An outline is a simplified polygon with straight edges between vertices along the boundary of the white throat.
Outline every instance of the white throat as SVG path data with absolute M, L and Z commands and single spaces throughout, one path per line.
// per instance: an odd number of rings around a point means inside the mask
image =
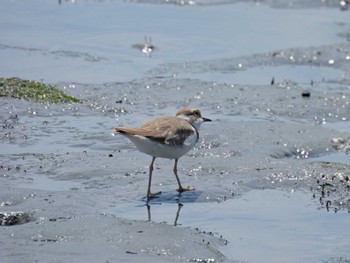
M 185 120 L 195 127 L 196 130 L 198 131 L 200 127 L 203 122 L 203 119 L 201 118 L 191 118 L 187 116 L 183 115 L 179 115 L 178 117 L 183 119 Z

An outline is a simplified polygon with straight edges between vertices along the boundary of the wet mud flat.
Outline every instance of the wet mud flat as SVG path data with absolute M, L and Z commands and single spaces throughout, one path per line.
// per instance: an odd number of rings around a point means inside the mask
M 214 49 L 199 60 L 195 48 L 190 58 L 179 57 L 179 61 L 166 62 L 172 57 L 157 58 L 157 50 L 151 58 L 140 54 L 145 74 L 131 80 L 91 83 L 70 82 L 63 79 L 54 82 L 67 93 L 80 99 L 81 103 L 63 104 L 41 103 L 0 97 L 0 225 L 1 262 L 112 262 L 116 261 L 141 262 L 348 262 L 350 258 L 350 240 L 348 236 L 350 203 L 349 157 L 350 145 L 349 123 L 350 49 L 347 39 L 349 24 L 334 23 L 334 40 L 313 46 L 272 49 L 251 54 L 227 56 L 227 50 L 213 58 Z M 152 188 L 163 193 L 147 204 L 145 200 L 148 166 L 151 158 L 138 152 L 132 144 L 124 138 L 113 134 L 113 126 L 137 126 L 154 117 L 173 114 L 182 106 L 194 106 L 200 108 L 204 116 L 214 120 L 201 126 L 200 140 L 194 149 L 179 160 L 179 174 L 184 186 L 196 187 L 195 191 L 180 194 L 175 191 L 176 181 L 172 172 L 173 161 L 157 159 Z M 92 61 L 95 53 L 90 50 L 85 53 L 56 52 L 52 61 L 52 51 L 22 49 L 8 44 L 1 46 L 1 52 L 12 53 L 13 59 L 21 52 L 29 52 L 31 56 L 38 58 L 47 57 L 47 63 L 70 60 L 72 64 L 68 68 L 86 63 L 93 68 L 112 60 L 105 54 Z M 311 2 L 296 5 L 302 11 L 315 5 Z M 149 2 L 154 8 L 163 10 L 163 4 Z M 278 4 L 283 14 L 292 7 Z M 76 70 L 77 78 L 87 72 Z M 48 80 L 55 73 L 43 73 Z M 232 6 L 219 4 L 219 8 L 232 8 Z M 126 64 L 139 65 L 138 60 Z
M 334 101 L 343 105 L 342 93 L 327 93 L 312 91 L 312 96 L 306 99 L 301 96 L 303 89 L 293 86 L 288 89 L 277 86 L 232 86 L 178 78 L 144 86 L 147 80 L 129 83 L 129 92 L 96 102 L 91 107 L 91 101 L 77 105 L 43 105 L 9 99 L 3 101 L 5 115 L 2 120 L 2 145 L 7 153 L 1 153 L 1 212 L 23 212 L 26 218 L 16 224 L 1 227 L 1 241 L 5 262 L 15 262 L 27 259 L 43 261 L 54 260 L 61 262 L 73 259 L 79 262 L 95 260 L 112 261 L 122 259 L 128 261 L 148 260 L 152 262 L 182 261 L 199 262 L 228 262 L 243 259 L 248 262 L 258 262 L 262 254 L 272 262 L 301 260 L 333 262 L 347 262 L 349 242 L 347 235 L 349 203 L 349 138 L 347 122 L 340 120 L 338 129 L 336 117 L 324 124 L 317 121 L 332 112 Z M 152 188 L 163 193 L 147 205 L 144 198 L 147 182 L 147 169 L 150 159 L 137 151 L 127 140 L 111 134 L 116 122 L 122 125 L 136 125 L 146 119 L 161 114 L 168 115 L 189 96 L 192 100 L 181 105 L 199 105 L 203 112 L 215 121 L 202 128 L 200 141 L 193 151 L 179 160 L 179 173 L 184 184 L 195 187 L 195 191 L 180 195 L 175 190 L 175 179 L 172 173 L 172 162 L 168 160 L 157 160 Z M 243 103 L 245 95 L 250 98 L 268 96 L 274 109 L 257 110 L 260 101 L 248 100 L 240 106 L 231 101 L 235 98 Z M 173 99 L 165 106 L 154 108 L 153 101 L 161 99 L 164 85 Z M 179 87 L 190 82 L 192 87 L 185 92 L 186 98 L 177 93 Z M 76 85 L 80 92 L 90 89 L 90 85 Z M 156 110 L 147 114 L 137 110 L 143 107 Z M 324 102 L 331 97 L 335 99 L 328 109 Z M 142 88 L 149 96 L 146 100 L 142 100 Z M 224 94 L 227 99 L 219 98 L 215 101 L 216 94 Z M 304 105 L 288 111 L 291 104 Z M 123 103 L 113 104 L 123 95 Z M 258 253 L 249 254 L 252 245 Z M 278 253 L 272 252 L 282 244 Z M 216 107 L 218 103 L 227 109 Z M 108 84 L 115 88 L 119 84 Z M 8 225 L 4 219 L 1 225 Z M 264 242 L 270 244 L 261 247 Z

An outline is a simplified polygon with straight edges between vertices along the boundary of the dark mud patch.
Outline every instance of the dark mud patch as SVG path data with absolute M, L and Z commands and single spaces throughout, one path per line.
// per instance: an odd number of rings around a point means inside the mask
M 32 220 L 32 213 L 30 213 L 22 211 L 17 211 L 13 212 L 0 212 L 0 225 L 5 226 L 10 226 L 27 223 Z
M 283 172 L 275 173 L 270 173 L 266 178 L 268 182 L 268 188 L 286 189 L 287 188 L 295 190 L 299 189 L 303 189 L 304 192 L 309 193 L 312 198 L 318 201 L 318 206 L 328 212 L 340 212 L 338 211 L 350 212 L 350 197 L 349 166 L 345 164 L 339 164 L 331 162 L 316 162 L 311 160 L 307 162 L 307 168 L 305 167 Z

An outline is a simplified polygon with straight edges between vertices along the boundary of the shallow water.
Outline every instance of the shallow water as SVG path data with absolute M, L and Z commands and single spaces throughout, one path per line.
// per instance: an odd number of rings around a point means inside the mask
M 49 82 L 71 81 L 85 83 L 100 83 L 126 81 L 141 77 L 150 69 L 164 63 L 182 63 L 189 61 L 234 57 L 290 48 L 327 45 L 343 42 L 338 34 L 343 33 L 348 22 L 348 13 L 332 8 L 300 9 L 273 9 L 268 6 L 250 3 L 241 4 L 214 5 L 183 8 L 171 5 L 143 4 L 133 4 L 116 1 L 102 3 L 95 1 L 79 1 L 75 4 L 65 3 L 59 6 L 56 1 L 36 0 L 26 4 L 22 1 L 4 1 L 0 3 L 2 39 L 0 43 L 0 55 L 5 63 L 0 63 L 0 70 L 4 76 L 17 76 Z M 150 58 L 144 57 L 141 52 L 132 48 L 132 44 L 144 44 L 144 36 L 152 38 L 152 44 L 158 48 Z M 245 64 L 243 59 L 240 63 Z
M 37 190 L 52 191 L 66 191 L 74 189 L 82 186 L 81 183 L 77 182 L 67 181 L 59 180 L 61 181 L 51 179 L 41 175 L 34 176 L 32 175 L 29 179 L 24 182 L 17 185 L 20 188 Z
M 315 158 L 315 160 L 320 161 L 329 162 L 340 163 L 349 165 L 350 163 L 350 159 L 348 154 L 340 153 L 334 153 L 332 154 Z
M 305 89 L 313 89 L 322 90 L 322 88 L 326 90 L 330 87 L 327 85 L 323 85 L 326 87 L 322 87 L 322 83 L 328 81 L 342 78 L 344 74 L 342 70 L 331 68 L 323 68 L 308 66 L 279 65 L 278 67 L 274 66 L 271 67 L 267 66 L 263 67 L 249 68 L 246 70 L 239 70 L 233 73 L 214 72 L 209 75 L 208 73 L 188 74 L 181 74 L 182 77 L 196 77 L 202 80 L 220 83 L 226 83 L 242 85 L 267 85 L 272 83 L 281 82 L 288 80 L 291 80 L 305 86 Z
M 345 213 L 335 214 L 316 209 L 316 200 L 312 200 L 310 195 L 297 191 L 292 192 L 273 190 L 253 190 L 241 197 L 217 203 L 209 202 L 184 203 L 179 212 L 177 203 L 167 202 L 157 203 L 157 199 L 151 202 L 150 209 L 151 220 L 157 222 L 165 222 L 183 227 L 191 227 L 195 226 L 204 231 L 211 232 L 215 235 L 221 235 L 228 241 L 228 245 L 222 248 L 222 252 L 227 256 L 245 262 L 261 262 L 262 258 L 269 262 L 320 262 L 325 261 L 332 257 L 347 255 L 349 251 L 347 229 L 349 225 L 348 220 L 349 215 Z M 124 217 L 141 220 L 148 220 L 149 215 L 145 205 L 135 203 L 121 208 L 112 208 L 108 212 Z M 180 196 L 179 202 L 183 202 Z
M 193 6 L 187 1 L 182 4 L 177 1 L 76 1 L 64 1 L 59 5 L 57 1 L 0 1 L 0 27 L 2 34 L 0 42 L 0 69 L 3 77 L 14 76 L 56 83 L 69 94 L 83 100 L 82 104 L 62 105 L 40 104 L 0 97 L 0 162 L 1 208 L 29 210 L 38 216 L 30 226 L 36 236 L 23 236 L 21 229 L 0 230 L 13 233 L 12 241 L 0 240 L 9 246 L 9 259 L 17 254 L 21 241 L 30 244 L 28 250 L 40 248 L 35 242 L 41 234 L 45 218 L 64 218 L 58 230 L 48 222 L 47 227 L 54 237 L 79 228 L 85 215 L 96 220 L 86 220 L 86 229 L 96 229 L 94 223 L 102 215 L 145 221 L 176 223 L 178 228 L 197 228 L 228 240 L 227 246 L 218 247 L 226 256 L 228 261 L 261 262 L 261 257 L 267 262 L 348 262 L 350 242 L 346 231 L 349 227 L 349 154 L 350 82 L 349 12 L 339 10 L 338 4 L 315 1 L 272 1 L 248 2 L 224 1 L 198 2 Z M 182 106 L 196 106 L 214 122 L 204 124 L 200 131 L 200 141 L 193 151 L 179 160 L 180 178 L 185 185 L 196 187 L 196 191 L 178 195 L 172 169 L 173 161 L 157 159 L 152 188 L 164 193 L 150 203 L 150 215 L 143 199 L 147 183 L 147 167 L 151 157 L 140 154 L 128 140 L 113 134 L 113 126 L 136 126 L 153 117 L 173 114 Z M 103 248 L 110 229 L 107 223 L 89 236 Z M 63 244 L 71 245 L 70 238 L 62 238 L 64 242 L 51 245 L 59 259 L 68 254 Z M 131 45 L 144 44 L 145 38 L 158 48 L 148 56 Z M 38 251 L 44 261 L 50 261 L 52 254 L 45 249 Z M 90 241 L 76 247 L 86 251 L 92 249 Z M 138 246 L 147 246 L 149 241 L 133 241 Z M 74 259 L 85 261 L 85 253 L 79 254 Z M 181 255 L 174 254 L 173 260 L 181 261 Z M 74 235 L 80 239 L 85 237 L 83 232 Z M 95 258 L 102 259 L 102 255 L 94 253 Z M 149 235 L 153 243 L 158 237 Z M 71 229 L 65 224 L 69 217 Z M 107 255 L 116 255 L 115 249 Z M 302 96 L 306 90 L 310 96 Z

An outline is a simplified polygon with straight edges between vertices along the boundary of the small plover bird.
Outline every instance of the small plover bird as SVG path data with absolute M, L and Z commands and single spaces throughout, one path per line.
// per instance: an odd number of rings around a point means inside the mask
M 178 159 L 192 149 L 199 139 L 199 135 L 198 130 L 203 122 L 211 121 L 210 119 L 202 117 L 201 113 L 198 109 L 190 108 L 181 108 L 176 114 L 176 116 L 166 117 L 161 117 L 147 122 L 138 128 L 118 127 L 114 129 L 117 133 L 125 136 L 133 142 L 140 152 L 143 152 L 153 157 L 149 169 L 149 177 L 147 193 L 147 199 L 153 198 L 162 192 L 152 193 L 151 190 L 151 184 L 154 160 L 158 157 L 163 158 L 174 159 L 175 161 L 173 169 L 178 185 L 177 191 L 181 192 L 192 190 L 194 189 L 182 187 L 177 171 L 177 167 Z

